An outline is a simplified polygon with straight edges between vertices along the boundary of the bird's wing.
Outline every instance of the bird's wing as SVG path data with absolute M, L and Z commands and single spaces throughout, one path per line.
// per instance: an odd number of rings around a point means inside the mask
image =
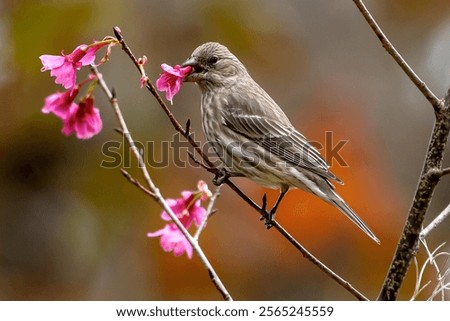
M 235 132 L 255 142 L 264 148 L 272 154 L 289 163 L 306 169 L 328 179 L 332 179 L 342 184 L 342 181 L 329 171 L 329 167 L 318 151 L 307 141 L 305 137 L 289 124 L 285 125 L 281 122 L 269 117 L 259 114 L 251 114 L 255 106 L 242 106 L 243 103 L 236 99 L 227 99 L 228 106 L 222 109 L 223 125 Z M 258 103 L 255 99 L 247 103 L 254 105 Z

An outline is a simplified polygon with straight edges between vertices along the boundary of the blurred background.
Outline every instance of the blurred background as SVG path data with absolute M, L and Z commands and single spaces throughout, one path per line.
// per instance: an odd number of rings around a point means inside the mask
M 69 53 L 78 45 L 112 34 L 112 26 L 119 26 L 135 54 L 148 56 L 147 72 L 153 81 L 159 76 L 161 63 L 176 64 L 185 60 L 197 46 L 207 41 L 218 41 L 226 45 L 246 66 L 253 77 L 283 108 L 295 126 L 311 140 L 325 144 L 326 131 L 334 134 L 329 150 L 341 141 L 349 141 L 339 152 L 348 166 L 332 161 L 332 169 L 346 184 L 336 188 L 383 242 L 378 247 L 336 209 L 302 191 L 290 191 L 276 217 L 294 237 L 328 266 L 371 299 L 376 297 L 386 274 L 409 208 L 421 169 L 434 118 L 431 106 L 385 51 L 351 1 L 255 1 L 176 0 L 156 1 L 20 1 L 0 1 L 0 106 L 2 114 L 0 144 L 0 300 L 222 300 L 198 258 L 176 257 L 161 250 L 158 239 L 146 237 L 146 233 L 164 227 L 159 206 L 121 176 L 119 168 L 101 168 L 101 161 L 110 160 L 102 154 L 102 146 L 109 141 L 122 141 L 114 130 L 118 124 L 104 95 L 98 89 L 96 99 L 104 124 L 103 131 L 91 140 L 83 141 L 61 135 L 62 122 L 54 116 L 41 114 L 44 98 L 62 87 L 55 85 L 48 72 L 41 73 L 39 55 Z M 257 213 L 225 186 L 215 206 L 218 210 L 201 236 L 200 243 L 233 297 L 238 300 L 354 300 L 352 296 L 304 258 L 274 230 L 266 230 Z M 445 0 L 369 1 L 365 3 L 395 46 L 437 96 L 442 97 L 450 85 L 450 2 Z M 139 75 L 125 54 L 118 47 L 113 49 L 110 62 L 99 67 L 109 85 L 115 88 L 127 123 L 135 139 L 140 142 L 152 142 L 157 160 L 161 159 L 163 141 L 171 140 L 174 130 L 152 96 L 139 86 Z M 211 182 L 211 175 L 199 168 L 179 168 L 172 164 L 165 168 L 150 168 L 150 173 L 165 197 L 178 198 L 182 190 L 194 190 L 199 179 Z M 182 124 L 190 117 L 197 139 L 204 141 L 200 125 L 199 90 L 193 84 L 186 84 L 175 98 L 172 111 Z M 445 177 L 438 186 L 427 216 L 427 224 L 448 205 L 450 181 Z M 234 179 L 237 184 L 259 203 L 264 192 L 274 201 L 279 192 L 264 189 L 246 179 Z M 449 221 L 429 237 L 431 249 L 448 240 Z M 405 300 L 411 297 L 416 280 L 413 266 L 399 298 Z M 140 178 L 132 160 L 129 172 Z M 426 299 L 430 296 L 431 285 L 419 298 Z M 426 259 L 422 250 L 419 255 L 419 266 Z M 431 269 L 424 280 L 435 280 Z M 84 79 L 86 72 L 80 71 L 77 79 Z

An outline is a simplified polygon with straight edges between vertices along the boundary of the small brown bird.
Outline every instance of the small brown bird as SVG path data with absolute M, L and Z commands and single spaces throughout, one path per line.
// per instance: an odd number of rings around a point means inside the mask
M 233 176 L 244 176 L 264 186 L 272 188 L 280 188 L 280 195 L 271 211 L 271 215 L 274 214 L 280 202 L 289 189 L 293 187 L 312 193 L 340 210 L 362 230 L 376 242 L 381 242 L 359 217 L 334 190 L 331 180 L 343 184 L 329 169 L 328 165 L 317 150 L 312 146 L 302 134 L 295 129 L 283 111 L 276 103 L 251 77 L 242 63 L 223 45 L 213 42 L 208 42 L 195 49 L 190 58 L 185 61 L 182 66 L 192 66 L 192 72 L 184 77 L 184 81 L 197 83 L 201 91 L 201 103 L 202 125 L 206 138 L 224 164 L 226 170 Z

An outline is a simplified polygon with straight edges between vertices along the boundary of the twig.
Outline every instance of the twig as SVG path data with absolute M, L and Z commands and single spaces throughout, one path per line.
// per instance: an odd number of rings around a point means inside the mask
M 140 189 L 145 193 L 150 196 L 156 199 L 156 197 L 154 193 L 150 191 L 138 181 L 131 176 L 125 169 L 121 168 L 120 170 L 124 177 L 134 185 Z
M 431 104 L 435 112 L 436 119 L 426 155 L 426 157 L 423 168 L 412 204 L 399 242 L 391 264 L 377 300 L 395 300 L 411 263 L 417 252 L 419 245 L 419 236 L 425 216 L 432 198 L 433 192 L 442 174 L 437 173 L 435 169 L 441 169 L 448 136 L 450 131 L 450 89 L 443 101 L 437 98 L 420 78 L 416 74 L 401 56 L 385 35 L 361 0 L 354 0 L 355 4 L 379 39 L 386 50 L 394 59 Z
M 153 84 L 150 80 L 146 75 L 144 70 L 142 66 L 136 58 L 126 43 L 119 29 L 116 26 L 113 30 L 121 46 L 125 53 L 129 56 L 133 63 L 139 71 L 142 77 L 146 77 L 145 79 L 146 87 L 152 94 L 157 101 L 160 106 L 166 114 L 173 126 L 183 137 L 185 137 L 194 148 L 202 157 L 207 165 L 212 169 L 214 168 L 213 164 L 209 160 L 203 152 L 201 148 L 193 138 L 190 133 L 186 131 L 176 119 L 175 117 L 168 107 L 164 102 Z
M 381 42 L 386 51 L 390 54 L 411 80 L 417 87 L 431 104 L 435 110 L 440 110 L 443 105 L 442 101 L 438 98 L 435 95 L 427 86 L 424 81 L 422 81 L 410 66 L 409 66 L 389 40 L 381 29 L 364 4 L 362 0 L 354 0 L 355 4 Z
M 419 264 L 418 261 L 416 257 L 414 257 L 413 261 L 416 269 L 416 278 L 415 287 L 412 296 L 410 300 L 412 301 L 416 300 L 417 296 L 432 282 L 430 280 L 427 282 L 422 286 L 421 287 L 423 275 L 425 271 L 427 263 L 429 258 L 425 261 L 421 268 L 419 268 Z
M 394 256 L 378 298 L 380 300 L 395 300 L 409 268 L 411 261 L 416 254 L 419 246 L 419 238 L 425 216 L 432 198 L 434 190 L 442 175 L 436 175 L 436 168 L 441 168 L 443 161 L 447 140 L 450 132 L 450 89 L 446 96 L 444 106 L 441 112 L 435 113 L 436 119 L 426 155 L 426 157 L 423 168 L 411 207 Z
M 160 96 L 152 83 L 143 70 L 143 69 L 127 44 L 118 28 L 114 28 L 114 32 L 125 53 L 129 56 L 135 66 L 136 66 L 140 73 L 141 77 L 145 77 L 146 86 L 151 93 L 155 98 L 169 119 L 176 131 L 186 138 L 203 160 L 203 163 L 196 159 L 192 153 L 188 152 L 190 157 L 198 164 L 210 172 L 216 175 L 220 174 L 221 172 L 220 168 L 216 167 L 193 138 L 190 132 L 190 122 L 188 122 L 185 129 L 177 120 Z M 303 256 L 317 266 L 328 275 L 352 294 L 359 300 L 368 300 L 364 296 L 353 287 L 352 287 L 350 283 L 344 280 L 336 274 L 329 268 L 311 254 L 302 246 L 280 225 L 274 221 L 276 223 L 275 227 L 283 236 L 301 252 Z M 246 202 L 264 217 L 268 217 L 269 215 L 265 209 L 260 207 L 236 186 L 229 178 L 225 178 L 222 184 L 226 184 Z
M 111 93 L 101 74 L 100 74 L 95 66 L 91 65 L 91 69 L 97 78 L 100 86 L 110 101 L 120 125 L 123 135 L 128 142 L 131 149 L 138 161 L 139 167 L 146 181 L 153 198 L 159 203 L 168 214 L 176 225 L 186 238 L 191 245 L 193 249 L 197 254 L 208 272 L 212 281 L 225 300 L 232 300 L 231 296 L 228 292 L 196 240 L 192 237 L 169 206 L 152 180 L 145 165 L 142 157 L 133 140 L 122 115 L 115 94 Z M 136 183 L 135 185 L 139 187 Z
M 215 213 L 214 209 L 213 208 L 215 203 L 221 192 L 221 187 L 224 185 L 221 185 L 217 186 L 215 191 L 211 197 L 209 201 L 208 205 L 206 209 L 206 215 L 203 221 L 198 228 L 194 236 L 195 239 L 198 240 L 200 235 L 206 226 L 208 220 L 211 215 Z
M 317 266 L 328 275 L 357 298 L 358 300 L 363 301 L 368 301 L 368 298 L 367 298 L 353 287 L 351 284 L 342 278 L 329 268 L 322 263 L 316 258 L 299 243 L 280 225 L 277 221 L 273 219 L 272 222 L 272 226 L 276 228 L 285 238 L 301 252 L 304 257 Z
M 414 291 L 412 296 L 410 300 L 415 300 L 420 293 L 431 283 L 431 279 L 422 286 L 421 285 L 423 278 L 427 265 L 433 266 L 436 270 L 439 280 L 441 277 L 439 268 L 437 265 L 436 258 L 441 254 L 437 252 L 446 244 L 444 243 L 438 246 L 432 253 L 426 245 L 426 248 L 428 253 L 428 257 L 422 265 L 422 268 L 419 269 L 418 259 L 414 256 L 414 262 L 416 269 L 416 282 Z
M 438 283 L 428 300 L 433 300 L 435 296 L 437 296 L 440 292 L 441 294 L 441 300 L 445 302 L 445 293 L 450 290 L 450 281 L 446 282 L 448 279 L 450 275 L 450 253 L 446 252 L 442 252 L 438 254 L 447 257 L 445 264 L 443 268 L 444 272 L 443 274 L 439 275 L 438 282 Z
M 359 300 L 364 300 L 362 301 L 369 300 L 349 283 L 342 278 L 314 256 L 307 250 L 280 225 L 277 221 L 273 219 L 272 222 L 272 226 L 286 238 L 296 248 L 300 251 L 303 256 L 315 265 L 347 290 L 352 294 Z M 260 207 L 251 199 L 236 186 L 231 181 L 227 181 L 227 185 L 231 187 L 241 198 L 258 212 L 264 217 L 267 217 L 269 214 L 265 211 L 264 207 Z
M 423 240 L 428 236 L 431 231 L 432 231 L 447 218 L 450 214 L 450 203 L 426 228 L 424 228 L 420 234 L 420 239 Z

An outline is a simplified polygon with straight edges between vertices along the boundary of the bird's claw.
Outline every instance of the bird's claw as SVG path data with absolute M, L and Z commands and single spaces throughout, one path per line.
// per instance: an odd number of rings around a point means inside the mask
M 275 213 L 274 208 L 269 212 L 267 212 L 267 195 L 264 193 L 262 200 L 262 203 L 261 210 L 263 214 L 261 215 L 260 220 L 265 220 L 265 225 L 267 229 L 271 229 L 269 228 L 273 227 L 273 218 Z
M 267 229 L 268 229 L 272 228 L 274 224 L 273 225 L 274 220 L 273 222 L 273 218 L 275 214 L 275 213 L 272 208 L 272 210 L 269 212 L 268 213 L 268 217 L 266 218 L 265 225 Z
M 215 175 L 215 176 L 212 181 L 215 186 L 219 186 L 223 184 L 223 182 L 229 178 L 230 177 L 229 172 L 224 169 L 220 169 Z
M 212 181 L 215 186 L 219 186 L 223 184 L 225 181 L 232 177 L 243 177 L 244 175 L 240 173 L 235 172 L 231 172 L 223 168 L 219 169 Z

